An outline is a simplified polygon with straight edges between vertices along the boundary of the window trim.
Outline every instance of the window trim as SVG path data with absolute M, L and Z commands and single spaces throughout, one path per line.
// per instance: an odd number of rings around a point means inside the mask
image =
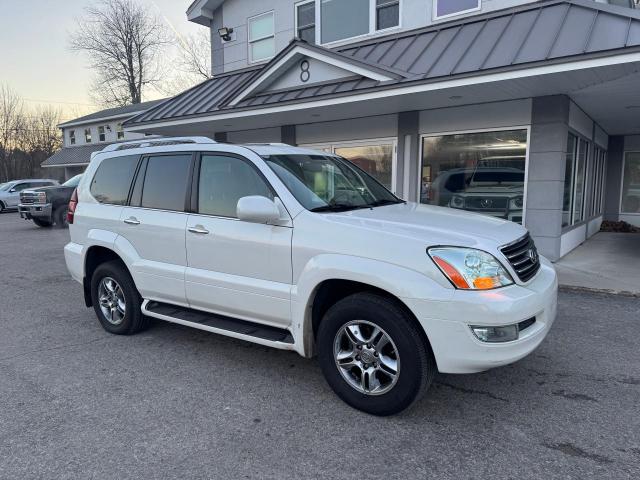
M 529 179 L 531 132 L 531 125 L 514 125 L 495 128 L 488 128 L 472 129 L 424 133 L 419 134 L 419 156 L 418 167 L 415 184 L 416 190 L 413 201 L 420 203 L 420 195 L 422 183 L 422 169 L 424 154 L 424 138 L 455 135 L 495 132 L 500 132 L 516 130 L 526 130 L 525 171 L 523 194 L 522 219 L 521 226 L 526 226 L 527 206 Z M 404 175 L 412 175 L 408 168 Z M 404 192 L 404 197 L 408 197 L 408 192 Z
M 335 152 L 336 148 L 364 147 L 369 146 L 374 146 L 387 144 L 391 144 L 393 148 L 391 180 L 391 186 L 387 187 L 374 176 L 370 174 L 373 178 L 390 191 L 393 195 L 397 195 L 398 148 L 398 137 L 379 137 L 359 140 L 322 142 L 307 144 L 300 144 L 299 147 L 323 151 L 332 155 L 337 155 Z M 328 152 L 324 149 L 329 148 Z
M 200 176 L 202 160 L 203 156 L 224 156 L 238 159 L 249 165 L 258 175 L 264 182 L 267 187 L 271 192 L 274 198 L 279 198 L 278 192 L 260 169 L 255 163 L 246 157 L 237 153 L 221 151 L 202 151 L 197 153 L 193 168 L 191 186 L 191 194 L 189 204 L 189 213 L 199 216 L 209 218 L 237 221 L 242 221 L 238 217 L 234 217 L 219 215 L 208 214 L 199 212 L 199 198 Z
M 275 44 L 275 11 L 274 9 L 247 18 L 247 60 L 249 64 L 257 64 L 266 63 L 276 55 L 277 51 Z M 271 15 L 272 25 L 272 34 L 263 36 L 258 38 L 251 39 L 251 30 L 250 25 L 252 21 L 267 15 Z M 252 57 L 252 44 L 270 38 L 274 38 L 274 52 L 272 56 L 258 60 L 254 60 Z
M 314 44 L 317 44 L 318 36 L 318 29 L 319 23 L 317 17 L 317 12 L 315 6 L 316 0 L 302 0 L 294 3 L 294 29 L 295 37 L 298 38 L 299 28 L 298 7 L 309 4 L 314 4 L 314 25 L 313 23 L 314 31 Z
M 437 5 L 440 0 L 432 0 L 432 17 L 433 21 L 437 21 L 450 18 L 468 14 L 474 12 L 480 11 L 482 8 L 482 0 L 477 0 L 478 6 L 474 8 L 461 11 L 449 14 L 438 16 L 437 13 Z
M 348 43 L 361 39 L 365 39 L 383 35 L 390 32 L 402 29 L 403 8 L 404 0 L 398 0 L 399 12 L 398 25 L 384 29 L 376 30 L 377 22 L 377 11 L 376 0 L 369 0 L 369 28 L 367 33 L 328 42 L 322 42 L 321 9 L 321 1 L 311 0 L 315 2 L 316 6 L 316 44 L 323 46 L 337 46 Z
M 623 197 L 624 177 L 627 159 L 628 154 L 640 154 L 640 150 L 624 150 L 623 155 L 622 169 L 620 179 L 620 189 L 619 204 L 618 213 L 619 215 L 640 216 L 640 213 L 636 212 L 630 212 L 628 213 L 623 211 L 622 206 L 623 208 Z

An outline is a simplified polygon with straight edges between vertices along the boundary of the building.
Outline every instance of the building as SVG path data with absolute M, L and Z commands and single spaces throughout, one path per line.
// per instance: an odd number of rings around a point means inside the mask
M 130 132 L 123 129 L 124 121 L 147 110 L 148 109 L 159 104 L 164 100 L 157 100 L 134 105 L 108 109 L 93 113 L 58 125 L 62 131 L 63 143 L 63 148 L 43 162 L 41 166 L 45 168 L 51 168 L 54 176 L 67 179 L 84 171 L 90 160 L 91 153 L 102 149 L 105 145 L 121 141 L 133 140 L 145 137 L 145 134 Z
M 531 232 L 541 252 L 555 261 L 597 232 L 603 219 L 624 220 L 640 225 L 640 13 L 634 1 L 550 0 L 536 2 L 509 0 L 275 0 L 196 0 L 187 10 L 188 19 L 211 29 L 213 78 L 124 122 L 126 132 L 165 135 L 205 135 L 226 142 L 285 142 L 335 152 L 353 160 L 404 199 L 496 215 L 524 224 Z

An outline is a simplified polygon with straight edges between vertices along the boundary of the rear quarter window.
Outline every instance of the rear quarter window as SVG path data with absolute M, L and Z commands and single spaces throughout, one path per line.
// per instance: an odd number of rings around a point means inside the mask
M 126 205 L 132 181 L 138 164 L 139 156 L 125 156 L 105 159 L 99 166 L 91 182 L 90 191 L 92 195 L 99 203 L 117 205 Z

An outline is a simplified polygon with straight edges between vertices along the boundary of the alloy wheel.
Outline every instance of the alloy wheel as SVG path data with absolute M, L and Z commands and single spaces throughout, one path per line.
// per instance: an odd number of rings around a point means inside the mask
M 395 385 L 399 377 L 400 367 L 400 359 L 397 347 L 387 332 L 374 323 L 362 320 L 354 320 L 342 326 L 335 336 L 334 345 L 334 359 L 337 367 L 345 381 L 353 388 L 359 392 L 368 395 L 380 395 L 389 392 Z
M 100 282 L 98 289 L 99 306 L 104 317 L 107 321 L 113 325 L 120 325 L 124 319 L 126 312 L 126 302 L 123 290 L 116 280 L 110 277 L 104 277 Z

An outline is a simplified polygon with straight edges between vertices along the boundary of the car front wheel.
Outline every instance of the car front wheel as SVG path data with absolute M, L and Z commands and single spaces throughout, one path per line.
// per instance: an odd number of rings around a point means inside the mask
M 353 407 L 371 414 L 383 416 L 396 414 L 411 406 L 429 387 L 437 370 L 431 350 L 425 337 L 410 314 L 395 301 L 379 295 L 368 293 L 358 293 L 345 298 L 330 308 L 322 320 L 317 335 L 319 361 L 324 374 L 330 386 L 339 397 Z
M 125 335 L 137 333 L 147 327 L 148 318 L 142 315 L 141 308 L 142 300 L 129 273 L 120 261 L 109 261 L 98 266 L 92 276 L 91 287 L 92 302 L 97 316 L 104 329 L 111 333 Z

